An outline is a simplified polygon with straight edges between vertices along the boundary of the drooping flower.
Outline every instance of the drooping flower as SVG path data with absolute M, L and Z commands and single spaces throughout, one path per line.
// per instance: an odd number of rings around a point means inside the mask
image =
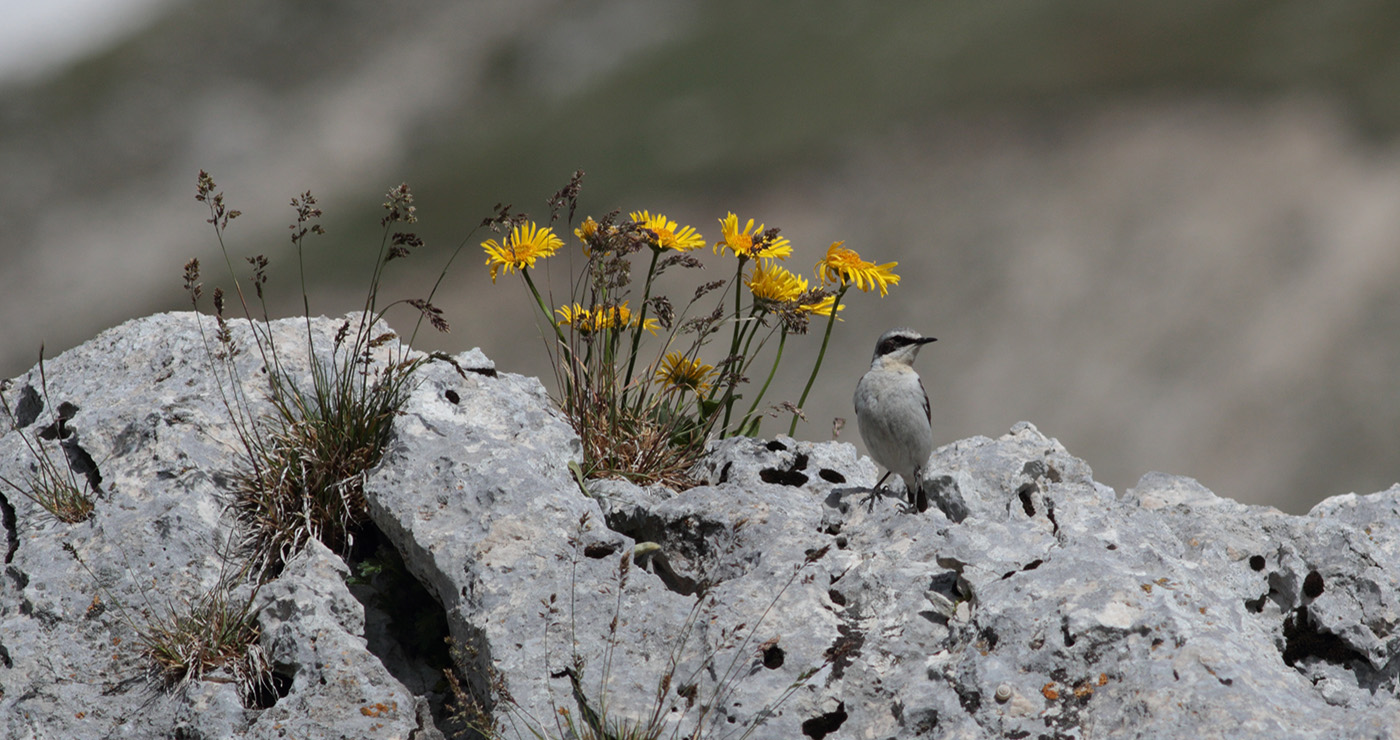
M 863 260 L 857 252 L 843 247 L 844 241 L 837 241 L 830 246 L 826 255 L 816 266 L 817 275 L 824 286 L 829 283 L 844 285 L 853 284 L 864 293 L 877 287 L 882 297 L 887 295 L 888 287 L 899 283 L 900 277 L 891 270 L 899 264 L 895 262 L 879 265 Z
M 714 252 L 717 254 L 728 251 L 741 258 L 784 259 L 792 253 L 791 243 L 786 237 L 778 236 L 770 240 L 764 238 L 766 227 L 761 224 L 754 229 L 754 219 L 749 219 L 743 229 L 738 228 L 738 216 L 731 212 L 721 222 L 723 240 L 715 245 Z
M 814 302 L 799 304 L 798 310 L 804 312 L 822 316 L 832 316 L 832 308 L 835 303 L 835 295 L 828 294 Z M 845 309 L 846 305 L 842 305 L 837 308 L 838 312 Z M 837 321 L 843 320 L 838 317 Z
M 689 359 L 681 352 L 671 352 L 666 355 L 656 374 L 657 382 L 663 384 L 668 391 L 688 390 L 698 394 L 709 388 L 708 380 L 714 373 L 714 367 L 697 359 Z
M 746 284 L 756 299 L 777 303 L 785 303 L 795 300 L 808 290 L 808 283 L 806 279 L 793 273 L 780 265 L 773 264 L 765 265 L 761 262 L 756 264 Z
M 605 329 L 637 327 L 639 319 L 643 328 L 655 336 L 659 327 L 659 322 L 651 317 L 641 321 L 640 316 L 632 313 L 626 302 L 616 306 L 603 306 L 590 310 L 577 303 L 555 309 L 560 317 L 558 326 L 570 326 L 582 333 L 590 333 Z
M 652 215 L 647 211 L 629 213 L 630 218 L 640 226 L 654 233 L 656 237 L 654 247 L 661 250 L 668 249 L 683 252 L 694 250 L 705 246 L 705 239 L 691 226 L 679 227 L 675 221 L 671 221 L 661 214 Z
M 585 247 L 590 243 L 597 233 L 600 225 L 590 216 L 585 219 L 585 220 L 578 228 L 574 229 L 574 233 L 579 240 L 584 243 Z
M 486 264 L 491 267 L 491 276 L 493 284 L 502 268 L 507 273 L 514 269 L 522 270 L 534 267 L 536 260 L 551 256 L 564 242 L 548 227 L 540 228 L 532 221 L 512 228 L 510 235 L 500 244 L 494 238 L 483 242 L 482 246 L 488 256 Z
M 746 283 L 757 300 L 776 304 L 771 307 L 780 312 L 794 312 L 798 314 L 813 314 L 830 317 L 835 301 L 835 296 L 826 292 L 810 290 L 807 279 L 775 264 L 765 266 L 760 262 L 755 267 Z M 843 310 L 846 306 L 840 306 L 837 310 Z

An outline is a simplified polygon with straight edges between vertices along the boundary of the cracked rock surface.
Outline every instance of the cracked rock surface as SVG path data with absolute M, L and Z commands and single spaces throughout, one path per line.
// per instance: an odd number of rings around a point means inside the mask
M 1190 479 L 1153 473 L 1122 494 L 1094 482 L 1090 467 L 1027 422 L 996 438 L 972 437 L 936 449 L 926 474 L 931 508 L 914 514 L 898 489 L 871 496 L 879 471 L 846 443 L 738 438 L 715 443 L 686 491 L 575 478 L 579 444 L 536 380 L 501 372 L 475 350 L 423 368 L 383 461 L 368 477 L 366 495 L 375 525 L 442 609 L 467 684 L 484 699 L 493 680 L 514 699 L 490 707 L 510 737 L 528 737 L 530 724 L 555 737 L 561 709 L 582 722 L 576 691 L 615 722 L 653 718 L 684 735 L 699 722 L 704 737 L 809 738 L 1273 738 L 1398 737 L 1400 486 L 1376 494 L 1333 497 L 1302 517 L 1222 499 Z M 167 314 L 129 323 L 47 363 L 48 399 L 40 398 L 37 368 L 6 392 L 28 435 L 50 426 L 74 471 L 101 488 L 91 520 L 59 523 L 14 490 L 3 489 L 5 572 L 0 582 L 0 737 L 437 737 L 427 700 L 404 685 L 366 642 L 366 613 L 346 586 L 347 565 L 325 547 L 311 545 L 257 596 L 263 647 L 284 681 L 267 706 L 247 706 L 229 684 L 210 680 L 163 692 L 147 681 L 131 629 L 112 602 L 188 598 L 219 575 L 218 545 L 232 534 L 221 504 L 235 442 L 207 371 L 192 314 Z M 30 462 L 10 431 L 0 441 L 0 473 L 15 479 Z M 274 322 L 292 348 L 305 324 Z M 340 321 L 315 320 L 317 336 L 329 341 Z M 96 571 L 88 575 L 62 547 L 71 544 Z
M 0 737 L 18 740 L 61 738 L 337 738 L 341 737 L 432 738 L 434 730 L 424 723 L 420 702 L 365 648 L 363 607 L 345 591 L 343 562 L 323 548 L 309 547 L 257 595 L 262 646 L 272 663 L 277 690 L 252 707 L 240 697 L 230 675 L 214 670 L 207 679 L 166 691 L 153 681 L 134 625 L 146 625 L 197 599 L 216 583 L 226 566 L 222 556 L 235 534 L 224 506 L 238 441 L 207 366 L 208 360 L 192 313 L 167 313 L 131 321 L 44 363 L 47 397 L 38 367 L 14 380 L 6 395 L 21 427 L 15 432 L 6 419 L 0 442 L 0 476 L 22 484 L 34 460 L 19 434 L 33 441 L 45 428 L 62 429 L 47 446 L 52 453 L 59 443 L 81 481 L 97 479 L 92 517 L 76 524 L 60 522 L 13 488 L 0 484 L 7 544 L 0 583 Z M 235 341 L 246 349 L 237 359 L 254 414 L 268 412 L 261 393 L 261 364 L 244 323 L 232 322 Z M 272 322 L 284 366 L 300 373 L 307 369 L 304 319 Z M 328 349 L 342 320 L 321 318 L 311 321 L 319 350 Z M 80 555 L 90 571 L 80 565 L 64 546 Z M 213 319 L 205 316 L 205 331 L 213 332 Z M 247 587 L 233 594 L 240 604 Z
M 1093 481 L 1090 468 L 1026 422 L 996 440 L 978 436 L 937 449 L 929 471 L 935 506 L 916 516 L 897 492 L 867 500 L 878 470 L 846 444 L 742 439 L 719 442 L 695 473 L 704 483 L 683 493 L 615 481 L 589 481 L 587 497 L 567 475 L 573 440 L 535 382 L 511 376 L 456 378 L 444 370 L 429 375 L 405 415 L 396 449 L 371 486 L 376 513 L 422 579 L 433 582 L 452 616 L 454 635 L 476 645 L 477 667 L 494 666 L 529 717 L 574 708 L 564 667 L 575 652 L 584 657 L 583 687 L 622 717 L 645 718 L 673 653 L 681 656 L 659 714 L 685 726 L 702 718 L 715 736 L 792 737 L 1278 737 L 1397 736 L 1396 547 L 1400 540 L 1400 488 L 1364 497 L 1337 497 L 1302 518 L 1219 498 L 1190 479 L 1151 473 L 1123 496 Z M 616 562 L 638 542 L 653 543 L 642 572 L 617 589 Z M 703 593 L 697 627 L 685 633 L 689 609 Z M 708 655 L 715 667 L 695 672 Z

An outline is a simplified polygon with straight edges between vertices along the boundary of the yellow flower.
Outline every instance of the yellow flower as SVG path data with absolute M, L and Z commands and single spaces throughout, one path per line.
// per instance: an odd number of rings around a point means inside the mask
M 899 284 L 900 277 L 891 270 L 899 264 L 895 262 L 879 265 L 863 260 L 857 252 L 843 247 L 844 241 L 833 243 L 829 248 L 825 258 L 818 262 L 816 266 L 817 275 L 824 286 L 829 282 L 847 285 L 852 283 L 864 293 L 873 288 L 878 288 L 882 298 L 887 295 L 888 286 Z
M 666 386 L 668 391 L 688 390 L 699 394 L 709 387 L 708 379 L 714 374 L 713 366 L 705 364 L 698 359 L 687 359 L 682 352 L 672 352 L 667 354 L 656 374 L 656 380 Z
M 494 239 L 481 243 L 488 256 L 486 263 L 491 267 L 491 277 L 494 284 L 501 267 L 508 273 L 513 269 L 533 268 L 537 259 L 551 256 L 564 242 L 554 234 L 551 228 L 538 228 L 532 221 L 513 228 L 508 238 L 501 245 Z
M 575 303 L 570 306 L 563 306 L 555 310 L 562 318 L 557 322 L 559 326 L 572 326 L 577 328 L 581 331 L 588 331 L 590 328 L 590 312 L 577 303 Z
M 640 315 L 634 315 L 630 310 L 625 300 L 621 305 L 595 310 L 595 322 L 601 324 L 600 328 L 629 327 L 636 327 L 641 319 Z M 655 335 L 660 324 L 656 319 L 649 318 L 641 323 L 642 328 Z
M 755 298 L 776 303 L 785 303 L 795 300 L 809 289 L 807 280 L 776 264 L 765 266 L 761 262 L 756 264 L 747 284 Z
M 670 249 L 682 252 L 694 250 L 705 246 L 705 239 L 692 226 L 678 227 L 677 223 L 669 220 L 662 214 L 651 215 L 646 211 L 629 213 L 630 218 L 644 228 L 656 233 L 655 249 Z
M 751 258 L 784 259 L 792 253 L 790 241 L 785 237 L 780 236 L 769 242 L 763 240 L 762 236 L 766 229 L 761 223 L 755 230 L 753 219 L 749 219 L 742 231 L 738 226 L 738 217 L 731 212 L 721 222 L 723 241 L 716 243 L 714 251 L 717 254 L 728 250 L 741 259 Z
M 835 295 L 826 295 L 815 303 L 805 304 L 800 304 L 797 308 L 801 311 L 828 317 L 832 315 L 832 308 L 835 302 Z M 838 307 L 837 311 L 844 310 L 846 306 L 842 305 Z M 837 320 L 842 320 L 838 315 Z
M 797 275 L 778 265 L 765 266 L 759 262 L 746 283 L 757 300 L 781 304 L 793 304 L 782 308 L 800 313 L 811 313 L 823 316 L 830 316 L 835 302 L 835 295 L 825 295 L 806 303 L 798 302 L 809 293 L 809 283 L 804 277 Z M 837 310 L 844 310 L 845 306 L 840 306 Z
M 637 326 L 641 316 L 634 316 L 625 302 L 619 306 L 601 307 L 591 311 L 577 303 L 555 309 L 560 316 L 558 326 L 571 326 L 583 334 L 606 329 L 633 327 Z M 655 335 L 660 324 L 656 319 L 648 318 L 641 322 L 642 328 Z
M 585 248 L 598 232 L 599 225 L 591 216 L 586 218 L 578 228 L 574 229 L 574 233 L 579 240 L 584 243 Z

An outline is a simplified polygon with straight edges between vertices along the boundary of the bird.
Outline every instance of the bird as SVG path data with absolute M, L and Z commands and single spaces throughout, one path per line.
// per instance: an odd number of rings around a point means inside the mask
M 910 504 L 919 512 L 926 511 L 928 504 L 922 481 L 924 468 L 932 451 L 931 413 L 928 398 L 920 378 L 912 366 L 921 347 L 936 340 L 911 329 L 897 328 L 883 333 L 877 341 L 870 368 L 858 382 L 853 399 L 860 434 L 871 457 L 888 470 L 872 490 L 871 501 L 892 473 L 903 478 Z

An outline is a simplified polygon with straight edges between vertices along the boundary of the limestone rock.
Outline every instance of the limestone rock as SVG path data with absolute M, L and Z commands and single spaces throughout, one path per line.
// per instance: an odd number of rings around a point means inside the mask
M 1335 496 L 1301 517 L 1223 499 L 1191 479 L 1151 473 L 1121 495 L 1094 481 L 1090 467 L 1027 422 L 996 438 L 972 437 L 936 449 L 928 467 L 931 509 L 913 513 L 898 489 L 871 495 L 879 470 L 847 444 L 741 438 L 714 442 L 685 492 L 612 480 L 578 480 L 579 443 L 537 380 L 501 372 L 476 350 L 424 365 L 381 464 L 366 479 L 370 515 L 458 646 L 458 671 L 510 737 L 558 736 L 596 711 L 611 725 L 654 721 L 685 736 L 766 738 L 837 737 L 1264 738 L 1399 737 L 1400 485 L 1377 494 Z M 33 460 L 18 436 L 51 427 L 65 461 L 99 492 L 91 519 L 63 525 L 10 488 L 3 493 L 5 573 L 0 582 L 0 737 L 435 737 L 461 729 L 445 719 L 434 667 L 408 651 L 384 650 L 386 610 L 361 604 L 342 558 L 313 542 L 254 597 L 263 650 L 274 670 L 273 688 L 251 703 L 220 675 L 167 690 L 151 683 L 134 626 L 147 612 L 194 598 L 222 577 L 224 548 L 236 535 L 223 508 L 238 445 L 191 314 L 167 314 L 129 323 L 47 363 L 48 395 L 34 370 L 5 391 L 22 427 L 0 437 L 0 474 L 19 481 Z M 246 352 L 238 359 L 257 413 L 260 359 Z M 272 324 L 285 347 L 301 347 L 302 319 Z M 328 351 L 338 320 L 313 320 L 318 353 Z M 310 360 L 290 348 L 283 359 L 303 372 Z

